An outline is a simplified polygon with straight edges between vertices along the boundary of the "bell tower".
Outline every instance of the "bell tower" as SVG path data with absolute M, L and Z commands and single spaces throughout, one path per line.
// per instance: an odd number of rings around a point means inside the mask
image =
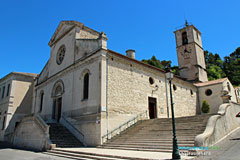
M 188 25 L 187 20 L 184 27 L 180 29 L 175 31 L 176 45 L 178 61 L 180 73 L 180 77 L 184 78 L 189 81 L 196 82 L 203 82 L 208 81 L 205 62 L 204 53 L 202 46 L 201 33 L 199 30 L 192 25 Z

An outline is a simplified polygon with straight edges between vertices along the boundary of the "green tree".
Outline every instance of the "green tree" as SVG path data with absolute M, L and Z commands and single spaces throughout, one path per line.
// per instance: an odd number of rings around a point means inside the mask
M 154 56 L 152 56 L 152 58 L 148 60 L 143 59 L 142 62 L 143 62 L 150 65 L 154 66 L 161 69 L 164 69 L 164 67 L 161 63 L 160 60 L 156 60 L 158 59 Z
M 229 79 L 233 85 L 238 86 L 240 85 L 240 47 L 238 47 L 235 51 L 228 56 L 224 57 L 224 60 L 223 69 L 226 74 L 226 75 Z
M 202 107 L 201 109 L 203 113 L 209 113 L 210 111 L 210 106 L 206 100 L 203 100 Z
M 208 80 L 213 80 L 222 78 L 226 76 L 225 72 L 223 70 L 224 62 L 217 53 L 214 54 L 210 52 L 206 51 L 204 51 L 206 66 L 207 73 L 208 77 Z
M 144 59 L 141 61 L 143 62 L 150 65 L 154 66 L 163 70 L 165 70 L 169 68 L 173 71 L 174 74 L 179 75 L 179 71 L 178 66 L 175 66 L 171 67 L 171 63 L 172 63 L 169 59 L 168 61 L 166 60 L 161 60 L 163 61 L 158 60 L 155 56 L 152 56 L 151 59 L 146 60 Z

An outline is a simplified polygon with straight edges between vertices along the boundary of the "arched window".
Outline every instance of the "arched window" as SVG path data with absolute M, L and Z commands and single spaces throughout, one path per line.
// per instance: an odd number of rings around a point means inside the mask
M 51 96 L 54 98 L 57 98 L 62 96 L 64 92 L 64 85 L 62 80 L 58 80 L 54 85 L 53 87 Z
M 84 81 L 83 84 L 84 82 L 83 87 L 83 99 L 88 99 L 89 89 L 89 73 L 86 73 L 84 77 Z
M 188 44 L 187 32 L 183 32 L 182 35 L 182 43 L 183 45 Z
M 43 100 L 44 94 L 43 90 L 40 94 L 40 105 L 39 112 L 41 112 L 43 107 Z

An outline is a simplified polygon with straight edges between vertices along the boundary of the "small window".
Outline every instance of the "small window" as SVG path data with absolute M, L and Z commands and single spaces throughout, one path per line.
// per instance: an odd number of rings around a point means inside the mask
M 191 90 L 190 89 L 190 94 L 193 95 L 193 91 Z
M 84 77 L 84 81 L 83 90 L 83 99 L 88 99 L 89 89 L 89 73 L 86 73 Z
M 2 130 L 6 129 L 5 128 L 6 115 L 5 117 L 4 115 L 2 125 Z
M 20 122 L 16 122 L 15 125 L 15 129 L 20 123 Z
M 207 89 L 205 92 L 206 96 L 211 96 L 212 94 L 212 90 L 211 89 Z
M 198 39 L 199 39 L 198 32 L 196 32 L 197 38 Z
M 154 84 L 154 79 L 151 77 L 149 77 L 149 82 L 151 85 Z
M 8 98 L 10 91 L 10 84 L 8 84 L 7 91 L 7 95 L 6 95 Z
M 44 92 L 41 92 L 40 97 L 40 105 L 39 112 L 41 112 L 43 107 L 43 104 Z
M 174 83 L 173 86 L 174 91 L 178 90 L 177 89 L 176 85 Z
M 112 62 L 114 59 L 115 58 L 111 58 Z
M 227 86 L 229 93 L 231 90 L 231 88 L 229 82 L 227 82 Z
M 2 98 L 4 98 L 5 90 L 5 86 L 3 86 L 2 91 Z

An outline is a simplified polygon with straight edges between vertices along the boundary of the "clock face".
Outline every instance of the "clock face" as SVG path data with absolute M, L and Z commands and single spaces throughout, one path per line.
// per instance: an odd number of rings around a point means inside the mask
M 191 47 L 189 46 L 185 46 L 181 48 L 180 53 L 183 57 L 185 59 L 189 59 L 191 55 L 192 51 Z

